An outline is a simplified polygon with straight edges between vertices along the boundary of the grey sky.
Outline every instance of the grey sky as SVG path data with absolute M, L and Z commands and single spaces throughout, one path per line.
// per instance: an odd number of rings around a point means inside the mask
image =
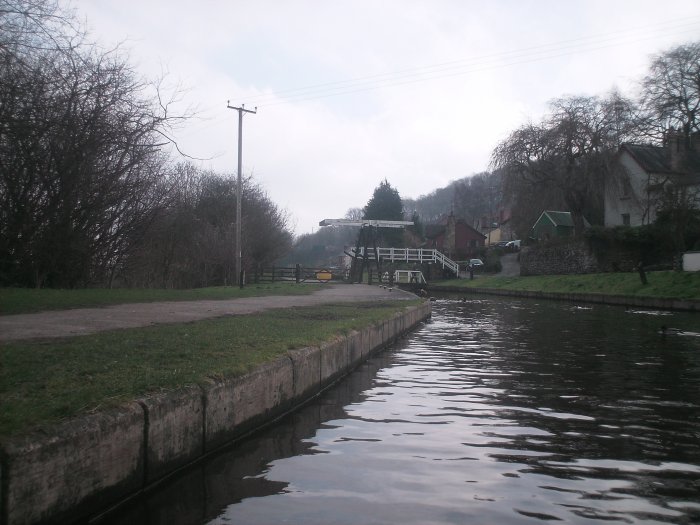
M 384 177 L 405 197 L 417 197 L 464 176 L 486 170 L 493 147 L 521 123 L 540 117 L 550 99 L 568 94 L 605 94 L 613 88 L 632 95 L 637 81 L 646 71 L 651 54 L 700 37 L 700 3 L 696 0 L 555 0 L 462 0 L 277 0 L 199 1 L 167 0 L 76 0 L 72 4 L 97 41 L 107 48 L 121 41 L 141 73 L 152 79 L 167 71 L 166 85 L 183 87 L 181 107 L 196 107 L 199 116 L 174 133 L 181 146 L 189 155 L 209 159 L 199 164 L 232 174 L 236 173 L 237 113 L 226 109 L 227 99 L 234 105 L 259 106 L 258 114 L 244 117 L 244 175 L 252 174 L 278 205 L 288 211 L 297 234 L 312 231 L 321 219 L 342 217 L 349 208 L 363 206 Z

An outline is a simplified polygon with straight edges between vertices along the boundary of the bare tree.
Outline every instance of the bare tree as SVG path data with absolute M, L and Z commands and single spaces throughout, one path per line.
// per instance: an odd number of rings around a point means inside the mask
M 0 25 L 7 30 L 0 40 L 0 220 L 0 282 L 7 284 L 43 286 L 78 286 L 109 279 L 130 247 L 139 237 L 161 207 L 168 190 L 161 182 L 166 161 L 162 152 L 173 126 L 185 117 L 171 115 L 168 102 L 148 83 L 139 78 L 118 51 L 105 52 L 83 43 L 83 37 L 69 15 L 59 10 L 57 4 L 24 0 L 0 0 Z
M 439 222 L 450 210 L 455 204 L 457 189 L 467 178 L 451 182 L 448 186 L 437 189 L 426 195 L 423 195 L 415 199 L 407 198 L 403 200 L 405 212 L 410 214 L 417 213 L 425 224 L 431 224 Z
M 70 53 L 83 42 L 84 34 L 71 13 L 61 8 L 58 0 L 0 0 L 0 54 L 16 57 L 20 64 L 25 64 L 30 67 L 37 52 L 54 52 Z
M 254 184 L 249 180 L 244 191 L 242 204 L 243 220 L 245 233 L 243 241 L 244 249 L 244 265 L 249 275 L 255 267 L 268 266 L 285 254 L 292 248 L 292 235 L 289 229 L 289 217 L 287 213 L 277 207 L 270 199 L 265 191 L 259 186 Z
M 604 137 L 607 145 L 616 149 L 626 142 L 643 142 L 647 137 L 643 128 L 643 122 L 644 118 L 640 106 L 637 102 L 630 98 L 624 96 L 616 89 L 612 89 L 606 97 L 601 100 L 601 109 L 606 126 Z
M 453 211 L 475 228 L 484 217 L 489 221 L 499 214 L 503 206 L 503 195 L 501 178 L 499 172 L 481 172 L 461 180 L 454 185 L 454 192 Z
M 124 266 L 122 278 L 130 285 L 176 288 L 221 285 L 229 285 L 235 282 L 234 274 L 236 202 L 237 185 L 234 177 L 226 176 L 210 171 L 202 171 L 189 162 L 178 164 L 168 175 L 168 185 L 171 189 L 167 206 L 147 229 L 142 240 L 130 254 Z M 258 266 L 271 264 L 291 247 L 292 236 L 289 230 L 287 215 L 275 205 L 252 179 L 244 180 L 244 190 L 242 195 L 243 245 L 244 267 L 249 275 Z
M 642 103 L 647 115 L 647 127 L 659 142 L 664 132 L 671 127 L 684 130 L 688 136 L 693 132 L 700 131 L 700 42 L 693 42 L 673 48 L 655 57 L 651 64 L 649 74 L 642 80 Z
M 570 96 L 554 100 L 550 104 L 550 112 L 541 123 L 529 123 L 516 130 L 504 141 L 497 146 L 492 155 L 492 166 L 501 171 L 512 188 L 524 183 L 551 194 L 554 190 L 571 213 L 576 233 L 582 233 L 584 226 L 584 217 L 592 224 L 602 223 L 602 195 L 603 182 L 610 170 L 612 158 L 621 135 L 615 111 L 615 103 L 595 97 Z
M 363 212 L 362 208 L 351 208 L 346 211 L 344 218 L 347 219 L 358 221 L 362 220 L 363 216 Z

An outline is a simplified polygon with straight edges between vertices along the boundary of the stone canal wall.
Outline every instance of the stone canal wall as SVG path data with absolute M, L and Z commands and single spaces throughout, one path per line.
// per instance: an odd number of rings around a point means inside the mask
M 211 381 L 202 386 L 189 386 L 177 391 L 150 395 L 116 409 L 83 416 L 58 425 L 46 431 L 12 439 L 0 445 L 0 485 L 2 489 L 0 525 L 30 525 L 44 523 L 65 523 L 99 513 L 161 480 L 177 470 L 267 424 L 314 396 L 347 373 L 374 352 L 392 343 L 431 315 L 431 304 L 426 302 L 402 312 L 383 322 L 332 340 L 320 346 L 295 350 L 241 377 Z
M 631 272 L 635 271 L 640 260 L 644 259 L 637 249 L 626 247 L 618 243 L 607 245 L 602 249 L 596 249 L 590 242 L 567 240 L 563 242 L 524 247 L 519 254 L 520 270 L 520 276 L 584 274 L 607 272 Z M 656 263 L 663 263 L 670 264 L 672 261 L 656 261 Z
M 689 299 L 642 297 L 588 293 L 571 293 L 536 291 L 494 289 L 490 288 L 437 286 L 430 288 L 430 292 L 441 292 L 465 295 L 480 294 L 541 299 L 562 300 L 571 302 L 604 304 L 636 307 L 652 309 L 700 312 L 700 301 Z

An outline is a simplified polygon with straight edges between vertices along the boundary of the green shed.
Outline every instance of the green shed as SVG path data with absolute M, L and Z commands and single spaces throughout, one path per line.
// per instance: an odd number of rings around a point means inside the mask
M 574 229 L 573 221 L 570 212 L 554 211 L 543 211 L 538 219 L 533 226 L 531 232 L 531 238 L 538 240 L 546 240 L 557 237 L 565 237 L 573 235 Z

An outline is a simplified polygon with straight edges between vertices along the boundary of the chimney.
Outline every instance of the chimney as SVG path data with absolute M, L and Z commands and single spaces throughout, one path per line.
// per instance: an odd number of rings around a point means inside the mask
M 671 170 L 675 172 L 682 171 L 686 165 L 689 147 L 689 142 L 690 136 L 683 131 L 670 127 L 664 137 L 664 145 L 667 149 L 667 153 L 669 157 Z

